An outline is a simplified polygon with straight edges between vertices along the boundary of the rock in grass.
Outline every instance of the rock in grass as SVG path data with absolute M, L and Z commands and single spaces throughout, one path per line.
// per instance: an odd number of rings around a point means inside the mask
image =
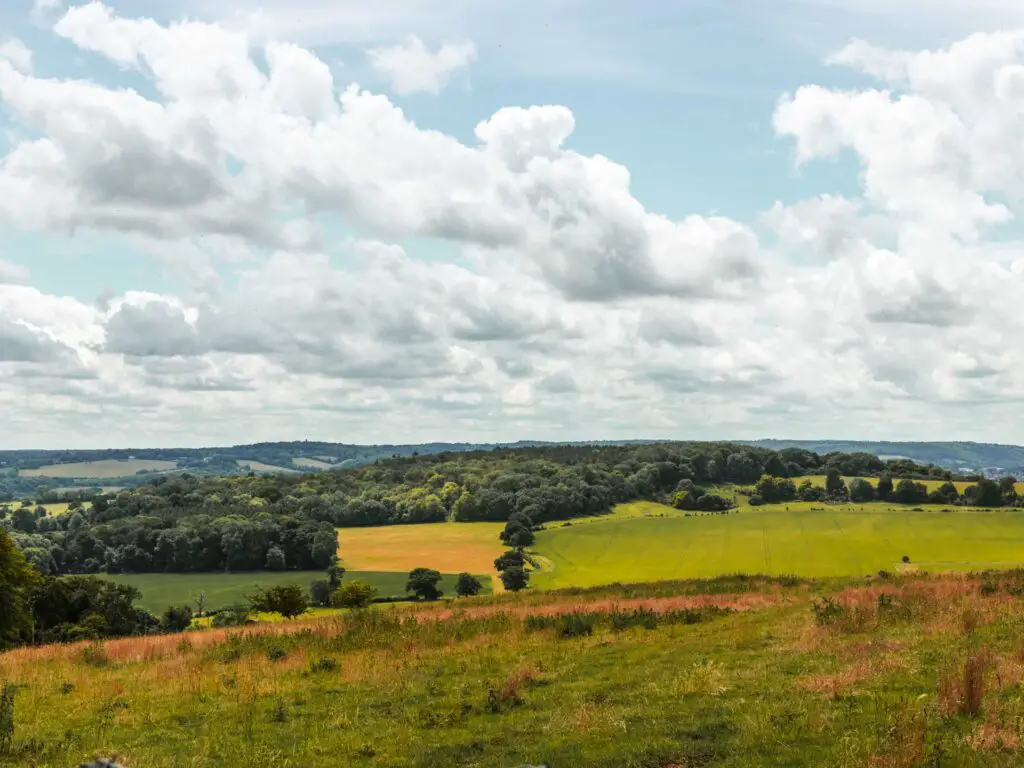
M 98 759 L 85 764 L 81 764 L 78 768 L 126 768 L 113 760 L 103 759 Z

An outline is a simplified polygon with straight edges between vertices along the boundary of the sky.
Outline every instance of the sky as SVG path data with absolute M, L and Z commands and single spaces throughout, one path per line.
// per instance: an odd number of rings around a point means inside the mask
M 1024 226 L 1024 6 L 1016 0 L 541 0 L 106 0 L 8 0 L 0 12 L 0 449 L 197 446 L 303 439 L 358 443 L 453 441 L 763 438 L 1024 441 L 1017 419 L 1024 401 Z

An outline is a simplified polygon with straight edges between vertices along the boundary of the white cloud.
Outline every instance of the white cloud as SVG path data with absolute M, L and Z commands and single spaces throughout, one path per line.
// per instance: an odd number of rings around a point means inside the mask
M 476 47 L 471 41 L 462 43 L 445 43 L 435 51 L 431 52 L 419 37 L 410 36 L 401 44 L 373 48 L 366 53 L 373 69 L 388 81 L 393 91 L 401 96 L 419 93 L 438 94 L 456 72 L 469 66 L 477 55 Z
M 149 83 L 136 91 L 85 80 L 40 77 L 0 59 L 0 101 L 19 129 L 0 166 L 0 219 L 8 229 L 100 228 L 187 280 L 191 293 L 123 291 L 94 306 L 39 291 L 24 268 L 0 261 L 0 405 L 15 412 L 11 431 L 45 443 L 128 443 L 143 418 L 158 443 L 230 442 L 301 437 L 366 441 L 674 436 L 726 438 L 767 434 L 1001 439 L 1024 394 L 1024 358 L 1015 350 L 1023 329 L 1024 261 L 1014 228 L 1024 200 L 1023 49 L 1016 33 L 973 36 L 940 51 L 894 51 L 857 41 L 831 59 L 878 80 L 878 88 L 801 87 L 766 117 L 802 164 L 849 153 L 859 162 L 859 191 L 824 189 L 804 200 L 780 201 L 749 225 L 718 215 L 663 216 L 634 196 L 629 169 L 607 157 L 573 148 L 577 117 L 564 105 L 506 106 L 479 123 L 470 142 L 417 124 L 386 97 L 339 81 L 314 53 L 297 45 L 260 40 L 229 25 L 122 18 L 100 3 L 72 7 L 55 26 L 55 32 L 89 55 L 100 55 Z M 445 241 L 444 256 L 420 259 L 416 237 Z M 445 78 L 436 70 L 412 89 L 439 89 Z M 338 240 L 337 220 L 362 233 L 362 239 Z
M 6 59 L 11 65 L 21 72 L 28 73 L 32 72 L 33 56 L 32 51 L 20 40 L 16 38 L 11 38 L 0 43 L 0 58 Z

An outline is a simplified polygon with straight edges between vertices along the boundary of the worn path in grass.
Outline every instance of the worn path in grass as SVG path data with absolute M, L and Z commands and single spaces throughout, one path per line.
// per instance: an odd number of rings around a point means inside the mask
M 637 516 L 634 510 L 567 526 L 559 524 L 538 533 L 535 550 L 546 567 L 532 579 L 535 586 L 543 588 L 706 577 L 737 572 L 799 575 L 813 577 L 859 575 L 902 568 L 901 559 L 906 554 L 916 569 L 961 571 L 1014 567 L 1024 562 L 1024 514 L 1019 510 L 989 510 L 926 508 L 923 512 L 886 504 L 842 505 L 794 504 L 754 509 L 746 507 L 733 514 L 687 516 L 668 508 L 658 517 L 653 504 L 646 507 L 649 517 Z

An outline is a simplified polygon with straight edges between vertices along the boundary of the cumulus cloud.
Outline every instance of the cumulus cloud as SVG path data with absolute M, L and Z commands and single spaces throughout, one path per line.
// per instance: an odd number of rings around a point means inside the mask
M 410 36 L 400 44 L 375 48 L 367 52 L 368 59 L 373 69 L 388 81 L 393 91 L 400 96 L 421 93 L 438 94 L 454 73 L 469 66 L 477 56 L 476 45 L 470 41 L 462 43 L 445 43 L 435 51 L 430 51 L 418 36 Z
M 25 73 L 31 72 L 33 60 L 33 56 L 32 52 L 22 41 L 15 38 L 11 38 L 0 43 L 0 57 L 7 61 L 18 70 Z
M 973 36 L 940 51 L 894 51 L 854 41 L 830 60 L 876 80 L 877 87 L 842 89 L 811 83 L 784 97 L 765 118 L 801 165 L 850 154 L 860 166 L 855 189 L 821 188 L 805 199 L 781 200 L 748 223 L 717 215 L 662 215 L 634 196 L 630 170 L 611 158 L 574 149 L 577 116 L 561 105 L 507 106 L 478 122 L 468 141 L 418 124 L 387 97 L 340 81 L 312 51 L 197 20 L 169 24 L 120 16 L 100 2 L 63 12 L 53 31 L 87 55 L 104 58 L 148 85 L 134 90 L 84 79 L 38 76 L 0 51 L 0 105 L 17 127 L 0 165 L 0 220 L 9 230 L 101 230 L 187 281 L 189 290 L 117 291 L 94 303 L 43 293 L 23 267 L 0 260 L 0 404 L 37 414 L 41 442 L 104 418 L 104 439 L 125 443 L 143 416 L 164 443 L 234 442 L 295 437 L 376 441 L 667 436 L 721 438 L 771 434 L 843 434 L 855 423 L 866 437 L 1002 437 L 976 414 L 1009 412 L 1024 394 L 1024 361 L 1017 352 L 1024 273 L 1015 220 L 1024 199 L 1023 47 L 1016 33 Z M 396 93 L 437 92 L 458 68 L 450 52 L 410 43 L 399 52 L 373 52 Z M 419 249 L 426 238 L 438 249 L 427 258 Z

